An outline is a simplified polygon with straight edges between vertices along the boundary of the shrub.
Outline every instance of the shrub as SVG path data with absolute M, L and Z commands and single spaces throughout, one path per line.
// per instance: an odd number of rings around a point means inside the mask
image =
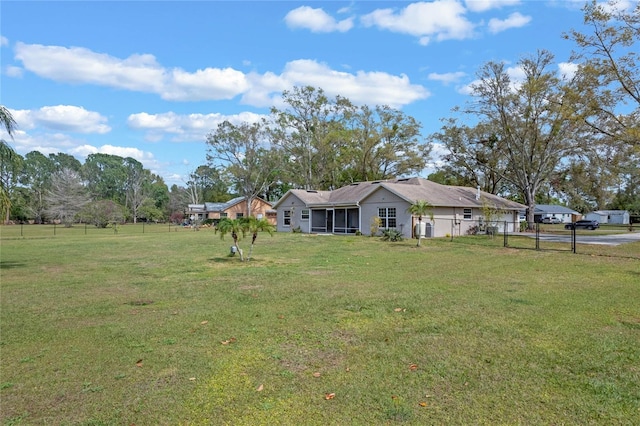
M 381 239 L 384 241 L 388 241 L 393 242 L 401 241 L 403 240 L 403 236 L 401 232 L 395 229 L 386 229 L 382 230 L 382 235 Z

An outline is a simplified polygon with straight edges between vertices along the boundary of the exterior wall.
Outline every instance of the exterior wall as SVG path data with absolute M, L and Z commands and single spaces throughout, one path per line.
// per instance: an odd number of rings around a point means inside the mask
M 307 208 L 303 202 L 296 196 L 290 193 L 279 204 L 277 210 L 276 219 L 277 221 L 276 228 L 278 232 L 290 232 L 298 227 L 299 227 L 303 233 L 310 233 L 310 220 L 302 220 L 302 210 Z M 291 215 L 289 219 L 290 223 L 285 225 L 285 211 L 289 211 Z
M 240 213 L 242 217 L 247 215 L 247 201 L 244 200 L 228 208 L 222 212 L 216 211 L 209 211 L 206 218 L 213 219 L 219 219 L 223 217 L 228 217 L 230 219 L 236 219 Z M 258 218 L 267 218 L 267 210 L 271 210 L 271 205 L 263 200 L 261 199 L 254 199 L 252 203 L 252 209 L 251 216 Z M 226 212 L 226 216 L 222 214 Z
M 409 204 L 408 202 L 383 188 L 376 191 L 364 200 L 360 206 L 361 210 L 360 227 L 361 232 L 365 235 L 371 235 L 371 219 L 379 215 L 379 208 L 396 208 L 396 225 L 395 229 L 400 230 L 405 238 L 410 238 L 412 234 L 412 217 L 407 211 Z M 385 227 L 381 227 L 383 230 Z

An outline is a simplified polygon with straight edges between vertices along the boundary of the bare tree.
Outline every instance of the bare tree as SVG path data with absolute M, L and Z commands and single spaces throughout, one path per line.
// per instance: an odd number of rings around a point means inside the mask
M 67 227 L 71 227 L 77 214 L 90 200 L 90 199 L 78 173 L 69 169 L 63 169 L 53 175 L 51 181 L 51 188 L 45 198 L 48 205 L 47 213 L 51 217 L 59 220 Z

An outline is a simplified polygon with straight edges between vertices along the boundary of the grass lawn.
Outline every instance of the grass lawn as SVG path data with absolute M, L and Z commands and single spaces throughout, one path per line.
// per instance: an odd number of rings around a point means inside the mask
M 0 262 L 0 425 L 242 425 L 515 424 L 638 424 L 640 417 L 640 254 L 640 243 L 623 246 L 634 258 L 496 247 L 494 242 L 468 244 L 436 239 L 390 243 L 367 237 L 310 236 L 298 234 L 259 235 L 250 263 L 228 256 L 231 239 L 221 240 L 212 230 L 163 232 L 111 232 L 8 239 L 2 227 Z M 248 239 L 240 244 L 248 252 Z

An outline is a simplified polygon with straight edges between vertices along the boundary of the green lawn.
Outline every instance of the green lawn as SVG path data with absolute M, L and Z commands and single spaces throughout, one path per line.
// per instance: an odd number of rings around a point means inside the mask
M 623 247 L 634 258 L 503 248 L 486 238 L 467 244 L 465 239 L 427 239 L 419 249 L 413 240 L 387 244 L 374 238 L 280 234 L 259 236 L 251 263 L 228 256 L 231 239 L 222 241 L 212 230 L 160 232 L 99 232 L 24 238 L 7 235 L 7 227 L 1 227 L 0 269 L 0 423 L 4 425 L 229 425 L 526 424 L 637 424 L 640 417 L 640 256 L 640 242 Z M 248 252 L 248 240 L 240 243 Z

